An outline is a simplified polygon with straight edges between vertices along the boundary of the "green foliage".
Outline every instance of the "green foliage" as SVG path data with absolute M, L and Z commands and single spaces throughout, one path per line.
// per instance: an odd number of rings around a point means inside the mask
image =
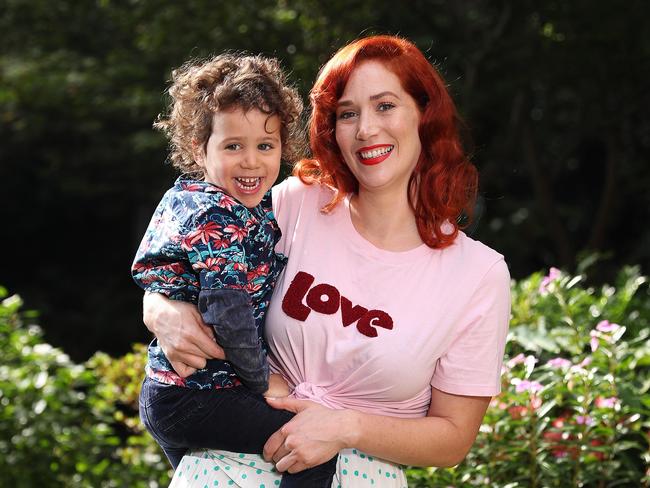
M 464 462 L 452 469 L 413 469 L 409 471 L 410 486 L 559 487 L 570 486 L 608 487 L 612 486 L 650 486 L 650 453 L 648 433 L 650 429 L 650 365 L 648 289 L 637 268 L 627 267 L 621 271 L 616 287 L 606 285 L 598 289 L 584 286 L 584 275 L 573 276 L 552 268 L 547 277 L 538 273 L 513 285 L 512 319 L 502 379 L 502 395 L 493 399 L 474 447 Z
M 135 353 L 116 360 L 99 353 L 85 365 L 74 364 L 66 354 L 44 342 L 40 328 L 33 324 L 34 313 L 20 313 L 22 302 L 17 295 L 6 298 L 6 290 L 0 289 L 0 344 L 2 363 L 0 367 L 0 472 L 3 486 L 21 487 L 135 487 L 164 486 L 170 480 L 166 461 L 151 438 L 144 434 L 137 420 L 137 389 L 142 376 L 143 346 L 136 346 Z
M 504 391 L 491 403 L 475 445 L 464 462 L 452 469 L 408 469 L 409 486 L 565 487 L 650 486 L 650 345 L 650 297 L 646 280 L 636 268 L 626 267 L 620 273 L 615 286 L 588 287 L 584 275 L 573 276 L 552 268 L 548 276 L 537 274 L 513 284 L 512 319 L 502 378 Z M 22 487 L 35 486 L 125 487 L 166 486 L 171 475 L 165 458 L 138 420 L 138 394 L 144 368 L 145 346 L 137 343 L 131 353 L 116 359 L 99 352 L 83 365 L 75 364 L 62 352 L 45 343 L 39 328 L 33 324 L 34 313 L 21 312 L 21 299 L 0 289 L 0 351 L 4 360 L 0 369 L 0 471 L 8 486 Z

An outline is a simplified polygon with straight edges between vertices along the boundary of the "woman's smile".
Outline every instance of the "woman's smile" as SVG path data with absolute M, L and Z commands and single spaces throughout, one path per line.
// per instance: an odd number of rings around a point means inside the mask
M 385 145 L 379 144 L 373 146 L 361 148 L 357 153 L 359 159 L 362 164 L 369 165 L 373 165 L 378 164 L 382 162 L 389 157 L 394 147 L 393 145 Z

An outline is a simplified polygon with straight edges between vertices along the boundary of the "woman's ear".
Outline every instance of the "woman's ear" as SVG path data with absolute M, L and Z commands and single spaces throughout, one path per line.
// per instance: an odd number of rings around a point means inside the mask
M 192 139 L 192 155 L 196 163 L 201 167 L 205 167 L 205 159 L 206 157 L 204 144 L 201 144 L 197 139 Z

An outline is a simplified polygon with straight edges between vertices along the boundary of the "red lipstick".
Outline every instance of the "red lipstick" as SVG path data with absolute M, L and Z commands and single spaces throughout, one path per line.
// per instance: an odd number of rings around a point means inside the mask
M 357 155 L 360 162 L 365 165 L 370 165 L 368 166 L 379 164 L 389 157 L 394 147 L 393 145 L 381 144 L 361 148 L 357 151 Z

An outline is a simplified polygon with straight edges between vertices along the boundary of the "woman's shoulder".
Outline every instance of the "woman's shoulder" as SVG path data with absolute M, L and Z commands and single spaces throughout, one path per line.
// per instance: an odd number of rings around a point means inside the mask
M 308 202 L 312 202 L 320 205 L 319 208 L 325 205 L 333 197 L 333 190 L 327 186 L 316 183 L 309 184 L 305 183 L 299 178 L 294 176 L 290 176 L 277 185 L 273 187 L 272 191 L 273 205 L 276 213 L 283 207 L 301 206 Z
M 507 266 L 503 255 L 497 251 L 480 241 L 467 236 L 464 232 L 460 231 L 453 245 L 449 249 L 463 265 L 466 268 L 475 270 L 480 273 L 485 272 L 494 267 L 507 270 Z

